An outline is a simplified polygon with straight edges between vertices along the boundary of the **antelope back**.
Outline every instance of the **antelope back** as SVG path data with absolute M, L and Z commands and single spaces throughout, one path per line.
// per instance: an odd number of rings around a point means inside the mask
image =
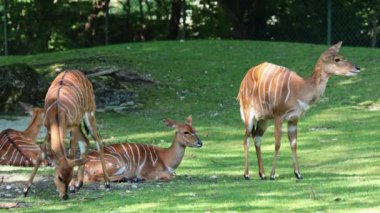
M 45 97 L 45 125 L 49 134 L 47 140 L 50 145 L 49 147 L 55 164 L 55 176 L 54 181 L 58 192 L 61 199 L 68 199 L 67 191 L 68 185 L 72 178 L 73 167 L 80 164 L 71 163 L 67 159 L 65 151 L 65 145 L 64 141 L 66 133 L 70 131 L 73 128 L 78 128 L 82 119 L 86 112 L 94 113 L 95 109 L 95 103 L 92 85 L 85 75 L 79 71 L 75 70 L 61 72 L 51 84 Z
M 69 71 L 65 71 L 59 74 L 51 84 L 45 97 L 45 112 L 47 117 L 53 111 L 54 115 L 58 111 L 64 112 L 64 113 L 67 118 L 67 122 L 77 124 L 79 124 L 85 112 L 95 112 L 95 100 L 92 85 L 91 83 L 82 72 L 75 70 L 71 70 Z
M 30 138 L 25 138 L 21 132 L 12 129 L 8 129 L 0 132 L 0 165 L 26 166 L 34 166 L 34 162 L 35 163 L 40 150 L 39 146 L 34 143 Z
M 288 69 L 287 68 L 270 63 L 265 62 L 250 69 L 246 74 L 241 83 L 237 99 L 240 103 L 242 117 L 243 121 L 248 120 L 252 120 L 254 115 L 256 120 L 263 119 L 270 117 L 273 117 L 275 112 L 281 113 L 281 108 L 287 108 L 283 105 L 292 100 L 292 90 L 297 89 L 292 85 L 297 85 L 297 82 L 301 82 L 302 80 L 298 75 Z M 244 117 L 244 115 L 250 115 L 250 117 Z
M 36 140 L 41 126 L 42 126 L 44 113 L 43 109 L 39 108 L 32 108 L 30 105 L 20 102 L 20 104 L 24 110 L 28 112 L 31 116 L 31 119 L 25 131 L 19 131 L 11 129 L 6 129 L 0 133 L 0 165 L 26 166 L 34 166 L 38 156 L 40 152 L 40 147 L 36 144 Z M 42 164 L 48 164 L 44 160 Z

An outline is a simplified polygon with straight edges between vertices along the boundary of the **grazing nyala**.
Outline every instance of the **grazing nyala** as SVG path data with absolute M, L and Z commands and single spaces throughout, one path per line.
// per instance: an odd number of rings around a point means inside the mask
M 136 181 L 149 180 L 169 180 L 173 179 L 175 170 L 182 161 L 186 147 L 202 147 L 202 142 L 198 137 L 195 130 L 192 126 L 192 117 L 188 116 L 185 123 L 178 123 L 171 119 L 164 119 L 165 124 L 170 127 L 177 129 L 172 144 L 169 148 L 162 148 L 150 145 L 133 143 L 116 144 L 105 147 L 105 159 L 107 166 L 107 172 L 112 181 L 119 181 L 132 180 Z M 88 160 L 85 165 L 85 182 L 92 182 L 104 180 L 101 170 L 98 152 L 94 151 L 88 154 Z
M 50 85 L 45 98 L 45 103 L 44 112 L 45 110 L 44 124 L 47 129 L 47 133 L 45 139 L 45 146 L 47 150 L 42 151 L 49 153 L 55 165 L 54 182 L 60 198 L 63 199 L 68 199 L 67 191 L 70 183 L 70 191 L 75 193 L 75 188 L 79 189 L 82 184 L 83 165 L 86 159 L 88 143 L 88 139 L 83 134 L 80 130 L 80 124 L 83 118 L 85 125 L 96 142 L 100 155 L 102 169 L 105 176 L 106 188 L 109 188 L 109 181 L 105 167 L 103 155 L 103 144 L 97 132 L 95 113 L 95 99 L 91 82 L 86 77 L 82 72 L 75 70 L 61 72 Z M 24 195 L 26 196 L 40 164 L 41 160 L 38 160 L 35 168 L 24 189 Z M 70 148 L 70 159 L 66 158 L 65 143 L 65 137 L 67 133 L 71 133 Z M 78 176 L 78 182 L 74 184 L 73 171 L 73 166 L 80 166 Z M 75 159 L 75 147 L 78 141 L 81 153 L 80 159 Z
M 27 128 L 23 131 L 20 131 L 12 129 L 8 129 L 4 130 L 0 133 L 0 165 L 25 166 L 30 167 L 35 165 L 37 161 L 37 158 L 41 151 L 40 147 L 36 143 L 37 138 L 41 127 L 43 123 L 44 110 L 41 108 L 32 108 L 30 105 L 20 102 L 20 106 L 32 116 Z M 47 159 L 41 162 L 43 165 L 47 165 Z
M 357 66 L 338 54 L 342 43 L 343 42 L 339 42 L 322 53 L 315 66 L 312 74 L 308 79 L 303 79 L 294 72 L 284 67 L 265 62 L 250 69 L 243 78 L 237 98 L 240 104 L 240 109 L 241 117 L 245 125 L 244 148 L 245 164 L 244 177 L 249 180 L 248 163 L 249 138 L 252 134 L 254 141 L 258 162 L 260 179 L 265 179 L 261 150 L 261 138 L 267 128 L 267 121 L 274 118 L 275 134 L 275 151 L 270 179 L 275 180 L 275 171 L 277 158 L 281 143 L 282 127 L 283 120 L 288 122 L 288 136 L 293 156 L 294 172 L 297 179 L 302 179 L 298 164 L 297 153 L 297 127 L 298 119 L 308 110 L 309 106 L 318 101 L 325 91 L 328 80 L 332 75 L 343 76 L 355 76 L 361 71 Z

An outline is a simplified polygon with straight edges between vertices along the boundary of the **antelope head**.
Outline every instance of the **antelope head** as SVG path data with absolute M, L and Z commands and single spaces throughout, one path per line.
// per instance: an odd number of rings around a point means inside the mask
M 188 116 L 185 122 L 186 123 L 179 123 L 169 118 L 166 118 L 163 120 L 165 124 L 169 127 L 175 128 L 176 132 L 175 141 L 178 141 L 180 145 L 184 146 L 185 147 L 195 147 L 199 148 L 203 145 L 201 140 L 198 137 L 195 130 L 192 126 L 192 117 Z
M 317 67 L 319 64 L 326 74 L 330 75 L 347 76 L 353 76 L 357 75 L 360 71 L 360 68 L 356 65 L 346 59 L 341 55 L 339 53 L 340 47 L 341 49 L 342 42 L 338 42 L 338 43 L 332 46 L 323 53 L 321 55 L 319 61 L 323 62 L 322 63 L 322 64 L 317 63 Z
M 29 114 L 31 117 L 30 123 L 28 126 L 32 123 L 35 122 L 35 125 L 37 125 L 39 129 L 43 124 L 44 113 L 44 109 L 40 108 L 35 108 L 28 104 L 20 101 L 18 103 L 25 112 L 29 113 Z
M 82 165 L 85 163 L 82 159 L 76 160 L 69 160 L 64 157 L 61 157 L 56 163 L 55 169 L 54 180 L 55 185 L 61 199 L 66 200 L 68 199 L 68 195 L 67 193 L 70 181 L 72 180 L 73 174 L 73 167 Z

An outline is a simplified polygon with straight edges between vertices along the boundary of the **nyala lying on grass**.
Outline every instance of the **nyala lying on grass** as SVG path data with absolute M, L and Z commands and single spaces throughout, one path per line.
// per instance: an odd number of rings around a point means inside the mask
M 172 145 L 168 148 L 162 148 L 145 144 L 128 143 L 120 144 L 116 144 L 105 147 L 104 151 L 107 171 L 111 181 L 123 181 L 132 180 L 136 181 L 151 180 L 169 180 L 173 179 L 175 170 L 182 161 L 186 147 L 195 147 L 199 148 L 202 146 L 202 142 L 198 137 L 195 130 L 192 126 L 192 117 L 188 116 L 185 123 L 178 123 L 171 119 L 164 119 L 165 124 L 169 127 L 175 128 L 176 130 Z M 88 160 L 85 165 L 84 180 L 86 182 L 93 182 L 103 180 L 103 176 L 98 152 L 94 151 L 88 154 Z
M 24 131 L 20 131 L 12 129 L 7 129 L 3 130 L 0 134 L 0 165 L 25 166 L 31 167 L 35 165 L 38 156 L 41 150 L 39 146 L 35 143 L 42 124 L 44 114 L 44 110 L 41 108 L 32 108 L 30 105 L 19 102 L 20 106 L 27 112 L 31 115 L 31 119 L 29 125 Z M 42 163 L 43 165 L 47 165 L 48 161 L 44 160 Z

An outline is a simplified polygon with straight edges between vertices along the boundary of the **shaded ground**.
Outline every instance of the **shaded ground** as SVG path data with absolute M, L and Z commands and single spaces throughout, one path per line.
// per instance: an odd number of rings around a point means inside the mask
M 25 183 L 29 177 L 30 173 L 21 174 L 15 171 L 23 167 L 0 167 L 0 209 L 29 207 L 33 206 L 33 203 L 26 202 L 23 196 L 23 189 Z M 37 175 L 29 192 L 28 196 L 44 196 L 55 197 L 58 201 L 58 194 L 55 190 L 53 179 L 53 170 L 50 175 Z M 133 191 L 140 190 L 146 187 L 152 187 L 156 188 L 165 187 L 165 184 L 169 184 L 171 183 L 155 182 L 133 183 L 126 182 L 128 183 L 111 183 L 111 193 L 129 193 Z M 95 191 L 101 190 L 105 190 L 104 183 L 100 182 L 98 183 L 85 183 L 78 193 L 71 194 L 69 199 L 92 200 L 103 198 Z

